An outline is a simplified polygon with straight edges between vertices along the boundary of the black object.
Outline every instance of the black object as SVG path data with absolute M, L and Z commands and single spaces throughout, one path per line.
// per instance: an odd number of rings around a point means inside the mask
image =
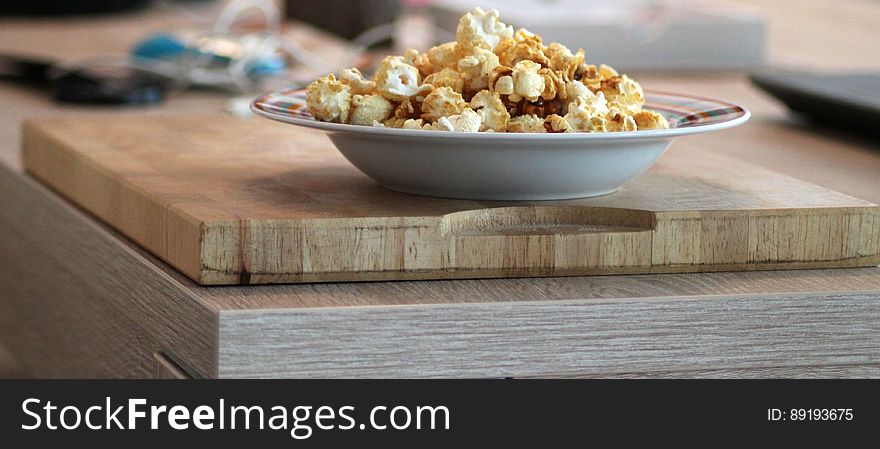
M 152 3 L 152 0 L 27 0 L 3 0 L 0 4 L 0 15 L 14 14 L 19 15 L 33 15 L 50 16 L 103 13 L 113 13 L 141 9 Z
M 9 55 L 0 55 L 0 79 L 12 80 L 40 87 L 47 87 L 51 89 L 53 98 L 61 102 L 100 104 L 149 104 L 162 101 L 171 83 L 169 79 L 150 72 L 132 67 L 113 65 L 95 65 L 67 69 L 57 66 L 52 61 Z
M 347 39 L 353 39 L 365 31 L 375 26 L 391 22 L 396 19 L 401 9 L 402 0 L 286 0 L 286 11 L 287 17 L 303 21 Z
M 857 73 L 835 74 L 783 71 L 771 71 L 751 75 L 750 79 L 756 85 L 784 102 L 792 111 L 803 114 L 819 125 L 827 125 L 880 138 L 880 73 Z

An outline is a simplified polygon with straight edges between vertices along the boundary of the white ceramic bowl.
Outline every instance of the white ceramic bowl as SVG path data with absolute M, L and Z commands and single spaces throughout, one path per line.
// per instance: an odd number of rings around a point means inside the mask
M 508 133 L 460 133 L 361 126 L 317 121 L 309 115 L 302 91 L 288 90 L 257 97 L 250 106 L 256 113 L 274 120 L 324 131 L 344 157 L 360 170 L 388 189 L 415 194 L 454 198 L 490 200 L 547 200 L 589 197 L 613 193 L 629 180 L 643 172 L 663 154 L 675 137 L 725 129 L 745 123 L 751 115 L 745 108 L 723 101 L 659 93 L 646 93 L 646 107 L 662 113 L 670 121 L 671 129 L 612 133 L 554 133 L 530 134 Z

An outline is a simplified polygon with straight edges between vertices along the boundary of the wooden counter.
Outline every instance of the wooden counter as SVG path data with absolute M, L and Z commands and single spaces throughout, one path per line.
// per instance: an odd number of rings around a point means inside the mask
M 191 377 L 364 377 L 669 376 L 741 377 L 788 376 L 880 376 L 880 268 L 491 280 L 425 281 L 216 287 L 201 287 L 24 173 L 19 158 L 21 120 L 39 116 L 150 114 L 223 111 L 225 98 L 206 91 L 178 93 L 162 105 L 145 109 L 87 108 L 55 105 L 38 92 L 5 83 L 0 84 L 0 300 L 0 343 L 25 371 L 40 377 L 180 377 L 180 371 Z M 746 104 L 754 113 L 753 121 L 743 128 L 676 141 L 669 155 L 710 150 L 876 203 L 880 202 L 880 151 L 877 143 L 806 125 L 789 118 L 782 107 L 748 84 L 743 74 L 633 74 L 654 89 L 720 97 Z M 853 1 L 848 8 L 813 0 L 802 4 L 795 28 L 783 7 L 771 3 L 770 55 L 785 63 L 795 60 L 822 67 L 880 67 L 878 52 L 874 27 L 864 25 L 880 23 L 879 5 Z M 147 31 L 185 20 L 174 12 L 149 11 L 140 16 L 61 21 L 0 19 L 0 50 L 34 51 L 76 58 L 110 50 L 123 51 Z M 814 34 L 846 29 L 845 43 L 836 34 L 816 45 Z M 301 28 L 292 32 L 317 41 L 314 33 Z

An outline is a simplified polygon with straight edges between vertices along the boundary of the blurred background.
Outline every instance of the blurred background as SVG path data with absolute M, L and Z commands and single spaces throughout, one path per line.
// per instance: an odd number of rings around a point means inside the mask
M 876 0 L 809 0 L 791 1 L 725 0 L 623 0 L 612 2 L 589 0 L 527 0 L 514 2 L 495 0 L 267 0 L 86 0 L 82 1 L 12 0 L 1 4 L 0 52 L 87 67 L 113 63 L 133 65 L 173 78 L 177 86 L 204 85 L 240 91 L 260 91 L 278 84 L 303 83 L 319 74 L 356 64 L 368 72 L 378 56 L 412 47 L 424 50 L 435 44 L 453 39 L 458 17 L 475 6 L 499 9 L 505 22 L 543 35 L 545 42 L 557 41 L 573 48 L 585 47 L 588 61 L 606 63 L 628 72 L 665 71 L 751 71 L 765 67 L 838 70 L 867 70 L 880 68 L 880 49 L 869 35 L 879 38 L 880 6 Z
M 755 114 L 751 124 L 725 138 L 744 141 L 735 154 L 758 164 L 876 202 L 880 196 L 871 183 L 853 183 L 847 180 L 861 176 L 877 179 L 880 160 L 876 136 L 857 137 L 844 130 L 821 129 L 836 117 L 844 126 L 863 119 L 862 128 L 880 129 L 880 89 L 875 88 L 880 68 L 880 0 L 619 0 L 614 2 L 593 0 L 278 0 L 6 0 L 0 3 L 0 107 L 5 118 L 0 123 L 0 142 L 18 149 L 20 120 L 34 115 L 213 112 L 249 116 L 248 103 L 255 94 L 282 87 L 304 85 L 317 76 L 355 65 L 367 74 L 384 55 L 413 47 L 424 50 L 440 42 L 453 40 L 458 16 L 476 6 L 500 9 L 503 22 L 542 34 L 545 42 L 558 41 L 574 49 L 585 48 L 588 62 L 609 64 L 639 80 L 648 89 L 721 97 L 746 105 Z M 819 111 L 829 120 L 816 119 L 779 89 L 803 82 L 824 100 Z M 0 341 L 0 377 L 15 372 L 15 363 Z M 855 109 L 831 113 L 827 107 L 846 95 Z M 0 151 L 0 163 L 19 168 L 18 151 Z M 811 154 L 809 166 L 823 165 L 824 171 L 809 170 L 801 155 L 814 145 L 823 149 Z M 797 77 L 804 74 L 818 75 L 805 81 Z
M 608 63 L 651 89 L 727 98 L 752 108 L 755 122 L 769 120 L 809 130 L 815 125 L 854 125 L 875 140 L 880 120 L 880 44 L 880 2 L 874 0 L 623 0 L 612 2 L 593 0 L 524 0 L 513 2 L 492 0 L 136 0 L 10 0 L 0 3 L 0 103 L 6 112 L 21 118 L 53 107 L 53 113 L 102 112 L 92 105 L 121 105 L 112 112 L 213 111 L 249 116 L 248 103 L 256 94 L 283 87 L 303 86 L 318 76 L 355 65 L 368 74 L 383 56 L 410 48 L 424 50 L 437 43 L 452 40 L 458 16 L 476 6 L 499 9 L 505 22 L 543 35 L 545 42 L 559 41 L 574 49 L 585 48 L 588 63 Z M 801 107 L 784 97 L 799 113 L 789 115 L 780 87 L 804 85 L 809 94 L 826 102 Z M 17 121 L 11 117 L 0 126 L 3 137 L 17 146 Z M 823 106 L 846 96 L 850 109 L 830 112 Z M 17 165 L 15 152 L 0 152 L 0 160 Z

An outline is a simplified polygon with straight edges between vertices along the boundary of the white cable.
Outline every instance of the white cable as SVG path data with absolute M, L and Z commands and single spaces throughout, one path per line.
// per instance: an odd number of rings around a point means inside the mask
M 215 55 L 208 51 L 187 52 L 176 64 L 157 60 L 134 62 L 139 68 L 153 71 L 176 79 L 180 85 L 193 84 L 235 87 L 242 91 L 253 88 L 254 80 L 248 75 L 249 63 L 279 53 L 285 55 L 309 71 L 316 73 L 329 73 L 353 66 L 360 55 L 375 44 L 394 37 L 398 23 L 392 22 L 375 26 L 363 32 L 347 43 L 341 56 L 335 61 L 328 61 L 326 57 L 307 50 L 294 40 L 286 39 L 282 33 L 283 18 L 274 0 L 228 0 L 213 25 L 211 34 L 203 35 L 198 39 L 225 39 L 233 41 L 241 48 L 240 55 L 232 58 L 227 66 L 221 68 L 210 65 Z M 235 26 L 246 14 L 252 12 L 260 13 L 266 21 L 266 32 L 262 34 L 245 34 L 237 37 L 234 31 Z M 162 6 L 167 6 L 204 22 L 203 16 L 194 13 L 187 8 L 162 2 Z
M 281 21 L 280 12 L 273 0 L 229 0 L 214 25 L 214 34 L 224 36 L 231 34 L 232 27 L 243 14 L 248 11 L 255 10 L 263 14 L 267 24 L 267 30 L 271 33 L 280 34 L 281 28 Z
M 334 71 L 353 66 L 358 56 L 372 46 L 394 36 L 396 29 L 396 22 L 389 22 L 372 27 L 363 32 L 350 41 L 347 47 L 346 51 L 337 63 Z

